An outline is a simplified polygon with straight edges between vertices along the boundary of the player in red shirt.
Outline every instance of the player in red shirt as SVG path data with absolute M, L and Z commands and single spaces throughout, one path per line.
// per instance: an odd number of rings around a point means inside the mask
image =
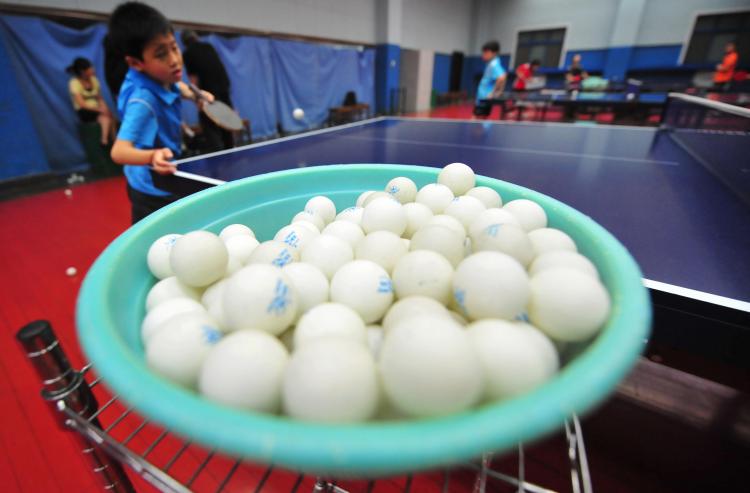
M 535 72 L 540 66 L 540 60 L 535 59 L 530 62 L 525 63 L 517 67 L 515 73 L 516 77 L 513 86 L 513 91 L 523 91 L 527 90 L 527 84 L 533 76 Z

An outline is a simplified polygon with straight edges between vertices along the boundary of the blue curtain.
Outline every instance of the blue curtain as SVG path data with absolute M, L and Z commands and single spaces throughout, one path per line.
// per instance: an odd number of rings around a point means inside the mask
M 115 109 L 104 79 L 104 55 L 102 43 L 107 31 L 105 24 L 97 24 L 82 30 L 73 29 L 45 19 L 22 16 L 0 15 L 0 57 L 7 51 L 7 63 L 0 59 L 0 74 L 6 73 L 15 81 L 5 82 L 0 97 L 0 101 L 20 92 L 22 101 L 15 97 L 21 106 L 11 110 L 15 123 L 12 127 L 5 120 L 0 128 L 3 133 L 0 143 L 8 139 L 18 143 L 25 139 L 28 143 L 2 158 L 3 167 L 0 179 L 25 174 L 47 171 L 61 173 L 88 166 L 78 132 L 78 119 L 72 107 L 68 93 L 69 76 L 64 69 L 78 56 L 90 59 L 103 86 L 103 94 L 111 109 Z M 204 39 L 215 47 L 226 68 L 230 79 L 233 104 L 241 116 L 251 121 L 253 137 L 266 137 L 275 134 L 278 122 L 285 131 L 300 131 L 325 123 L 330 107 L 341 105 L 347 91 L 354 91 L 359 102 L 374 104 L 375 50 L 276 40 L 247 36 L 227 38 L 211 34 Z M 188 123 L 198 121 L 195 105 L 185 104 L 183 116 Z M 305 111 L 305 121 L 293 120 L 292 111 L 298 107 Z M 24 114 L 27 118 L 27 129 L 21 124 Z M 10 161 L 23 164 L 4 165 Z
M 39 146 L 39 138 L 15 78 L 4 43 L 0 39 L 0 97 L 0 161 L 0 180 L 33 174 L 49 172 L 49 165 L 43 151 Z
M 98 24 L 82 30 L 72 29 L 53 22 L 32 17 L 12 16 L 0 16 L 0 32 L 17 82 L 29 112 L 42 149 L 52 171 L 61 172 L 87 166 L 85 155 L 78 132 L 78 120 L 68 95 L 68 83 L 70 76 L 64 71 L 78 55 L 92 61 L 101 82 L 105 87 L 103 91 L 106 101 L 112 105 L 103 77 L 103 52 L 102 41 L 106 33 L 106 26 Z
M 276 124 L 277 120 L 275 100 L 276 95 L 271 48 L 271 41 L 266 38 L 243 36 L 231 38 L 227 38 L 216 35 L 209 35 L 204 39 L 214 46 L 223 62 L 229 76 L 231 84 L 231 96 L 234 107 L 241 116 L 250 120 L 253 137 L 266 137 L 276 133 Z
M 291 41 L 271 40 L 273 51 L 274 72 L 276 76 L 277 88 L 277 110 L 280 123 L 285 131 L 300 131 L 320 125 L 327 120 L 329 108 L 341 105 L 347 92 L 354 91 L 359 102 L 374 105 L 374 50 L 361 50 Z M 295 108 L 302 108 L 306 117 L 300 121 L 294 119 L 292 113 Z

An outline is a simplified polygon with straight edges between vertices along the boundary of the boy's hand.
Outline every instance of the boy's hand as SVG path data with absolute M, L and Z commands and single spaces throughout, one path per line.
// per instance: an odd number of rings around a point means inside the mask
M 177 167 L 169 161 L 173 156 L 172 151 L 168 148 L 154 150 L 151 161 L 151 165 L 156 173 L 164 175 L 175 173 Z
M 202 106 L 206 103 L 210 103 L 214 102 L 215 98 L 213 94 L 209 92 L 204 90 L 200 90 L 201 94 L 204 97 L 201 99 L 199 99 L 198 104 L 202 110 Z

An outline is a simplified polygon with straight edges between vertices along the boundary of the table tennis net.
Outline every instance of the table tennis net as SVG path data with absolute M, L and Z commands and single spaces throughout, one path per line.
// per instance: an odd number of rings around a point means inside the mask
M 711 99 L 681 94 L 670 94 L 662 116 L 662 128 L 676 144 L 717 178 L 731 191 L 750 204 L 750 171 L 747 163 L 750 150 L 750 109 L 742 106 L 742 102 L 736 101 L 732 104 L 728 103 L 729 97 Z
M 704 97 L 675 93 L 670 93 L 662 115 L 662 127 L 669 129 L 685 129 L 724 132 L 750 132 L 750 98 L 743 94 L 710 94 Z

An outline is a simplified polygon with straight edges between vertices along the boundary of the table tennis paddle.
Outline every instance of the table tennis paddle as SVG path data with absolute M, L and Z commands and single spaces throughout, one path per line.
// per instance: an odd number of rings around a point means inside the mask
M 226 130 L 233 131 L 237 131 L 242 130 L 243 126 L 242 118 L 229 106 L 221 101 L 215 100 L 211 102 L 208 101 L 198 87 L 190 82 L 189 86 L 196 96 L 196 101 L 202 101 L 201 109 L 216 125 Z

